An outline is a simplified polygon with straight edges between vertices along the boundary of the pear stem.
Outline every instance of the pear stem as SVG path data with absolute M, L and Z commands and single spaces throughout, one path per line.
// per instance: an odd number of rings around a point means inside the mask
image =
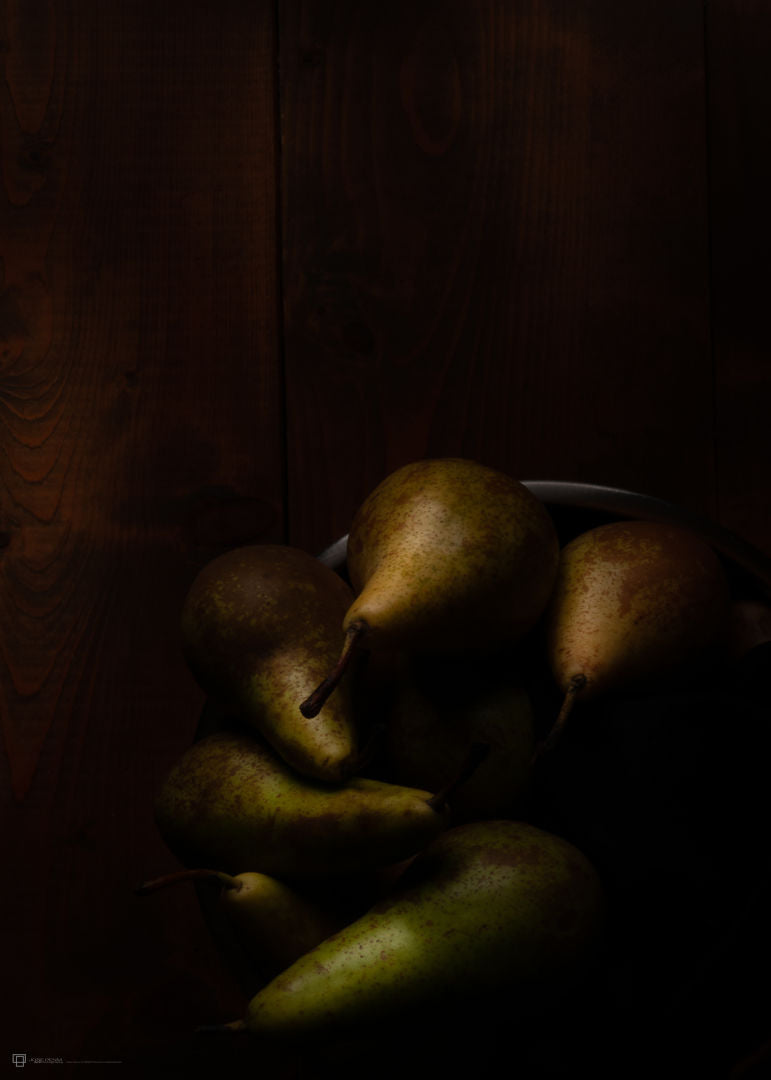
M 356 621 L 350 625 L 346 632 L 343 648 L 335 666 L 329 674 L 300 706 L 300 712 L 307 718 L 312 718 L 316 716 L 340 681 L 347 670 L 353 657 L 360 647 L 361 640 L 368 628 L 366 623 L 362 621 Z
M 243 883 L 236 878 L 224 872 L 208 869 L 186 869 L 140 883 L 135 890 L 136 894 L 143 895 L 182 881 L 201 879 L 217 879 L 226 889 L 238 891 L 243 887 Z
M 531 760 L 532 766 L 542 754 L 551 750 L 557 743 L 563 732 L 576 700 L 578 694 L 583 690 L 587 683 L 587 677 L 582 674 L 575 674 L 571 679 L 566 689 L 560 711 L 547 737 L 536 747 Z
M 468 780 L 488 755 L 490 751 L 489 743 L 473 742 L 456 776 L 443 788 L 427 800 L 429 806 L 436 811 L 441 811 L 456 789 Z

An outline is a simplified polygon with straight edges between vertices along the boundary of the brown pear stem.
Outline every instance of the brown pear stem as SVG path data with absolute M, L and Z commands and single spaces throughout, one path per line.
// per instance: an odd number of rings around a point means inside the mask
M 578 694 L 583 690 L 587 683 L 587 677 L 582 674 L 576 674 L 571 678 L 565 693 L 560 711 L 547 737 L 536 747 L 530 764 L 535 763 L 542 754 L 552 750 L 559 740 L 563 732 L 576 700 Z
M 368 629 L 367 624 L 360 620 L 351 624 L 346 633 L 342 651 L 338 660 L 332 671 L 300 706 L 301 714 L 307 718 L 312 718 L 318 715 L 326 701 L 342 679 L 361 643 L 362 638 Z
M 467 781 L 489 754 L 490 750 L 489 744 L 478 742 L 473 742 L 456 776 L 443 788 L 427 800 L 429 806 L 436 811 L 441 811 L 457 788 Z
M 142 883 L 136 887 L 135 894 L 143 895 L 179 882 L 200 879 L 217 879 L 227 889 L 238 891 L 243 887 L 243 883 L 231 875 L 219 870 L 203 869 L 186 869 L 171 873 Z

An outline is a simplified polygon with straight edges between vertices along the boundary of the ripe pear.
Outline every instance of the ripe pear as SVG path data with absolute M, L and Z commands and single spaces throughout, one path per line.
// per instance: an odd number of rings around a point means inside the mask
M 292 886 L 271 876 L 255 872 L 244 872 L 234 875 L 215 870 L 195 868 L 179 871 L 142 883 L 136 890 L 141 896 L 184 881 L 209 881 L 219 885 L 218 909 L 227 920 L 233 932 L 235 943 L 249 961 L 260 984 L 267 983 L 297 959 L 344 926 L 348 920 L 321 906 Z
M 418 851 L 449 824 L 444 795 L 357 777 L 335 786 L 298 775 L 255 735 L 238 731 L 220 731 L 201 739 L 189 747 L 167 775 L 156 798 L 155 813 L 160 833 L 172 853 L 186 866 L 202 865 L 235 874 L 247 865 L 260 872 L 290 881 L 356 873 L 399 862 Z
M 559 547 L 555 526 L 544 504 L 521 483 L 500 471 L 463 458 L 439 458 L 418 461 L 396 470 L 380 483 L 357 510 L 348 536 L 347 561 L 349 576 L 356 595 L 343 620 L 343 647 L 338 663 L 313 694 L 300 705 L 304 715 L 315 715 L 341 680 L 353 654 L 360 648 L 420 652 L 444 652 L 498 647 L 518 641 L 534 626 L 547 604 L 556 575 Z
M 321 943 L 257 993 L 250 1002 L 245 1019 L 229 1026 L 263 1037 L 282 1040 L 322 1042 L 362 1030 L 386 1028 L 418 1010 L 506 992 L 527 1008 L 545 1008 L 590 970 L 602 937 L 605 915 L 604 889 L 592 865 L 578 849 L 562 838 L 520 821 L 496 820 L 455 825 L 432 842 L 406 870 L 390 894 L 359 919 Z
M 459 670 L 457 657 L 414 656 L 404 659 L 386 718 L 384 740 L 385 778 L 393 782 L 434 790 L 459 769 L 472 742 L 484 743 L 490 750 L 470 779 L 455 791 L 449 801 L 453 824 L 478 819 L 511 816 L 526 791 L 534 745 L 534 715 L 530 697 L 508 655 L 497 653 L 465 656 Z
M 715 639 L 727 617 L 730 600 L 727 577 L 718 556 L 706 542 L 689 530 L 662 523 L 634 520 L 607 523 L 582 533 L 567 544 L 561 552 L 557 579 L 544 622 L 549 666 L 564 697 L 561 712 L 541 749 L 548 749 L 557 741 L 575 701 L 592 698 L 608 691 L 641 686 L 646 680 L 663 676 L 695 656 Z
M 352 599 L 352 592 L 339 575 L 302 550 L 287 546 L 265 544 L 236 548 L 214 559 L 199 572 L 187 593 L 182 612 L 183 653 L 196 679 L 207 694 L 261 733 L 290 766 L 303 775 L 334 782 L 354 773 L 357 761 L 357 744 L 353 710 L 348 688 L 314 720 L 298 715 L 297 701 L 314 687 L 336 657 L 339 649 L 339 625 Z

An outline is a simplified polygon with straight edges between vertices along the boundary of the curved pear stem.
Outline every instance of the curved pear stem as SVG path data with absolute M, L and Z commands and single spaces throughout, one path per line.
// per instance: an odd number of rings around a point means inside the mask
M 238 891 L 243 887 L 243 883 L 236 878 L 224 872 L 208 869 L 185 869 L 141 883 L 135 888 L 135 894 L 144 895 L 180 882 L 199 879 L 217 879 L 226 889 Z
M 531 761 L 531 765 L 535 763 L 542 754 L 551 750 L 557 743 L 563 732 L 576 700 L 578 694 L 583 690 L 587 683 L 587 677 L 582 674 L 576 674 L 571 678 L 565 693 L 560 711 L 547 737 L 536 747 Z
M 490 748 L 489 744 L 478 742 L 473 742 L 456 776 L 442 789 L 427 800 L 429 806 L 436 811 L 441 811 L 457 788 L 467 781 L 489 754 Z
M 368 629 L 367 624 L 362 621 L 353 622 L 346 632 L 343 648 L 339 658 L 333 670 L 300 706 L 300 712 L 307 718 L 312 718 L 317 715 L 346 672 L 355 654 L 359 649 L 362 638 Z

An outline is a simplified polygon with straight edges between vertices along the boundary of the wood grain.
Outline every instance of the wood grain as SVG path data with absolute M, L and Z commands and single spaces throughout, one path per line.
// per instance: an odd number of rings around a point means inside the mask
M 771 183 L 771 142 L 768 129 L 768 110 L 771 93 L 768 58 L 771 39 L 771 11 L 766 3 L 745 0 L 719 0 L 708 5 L 709 96 L 715 363 L 719 513 L 724 523 L 766 551 L 771 551 L 771 486 L 769 482 L 771 439 L 768 418 L 771 407 L 771 338 L 767 314 L 769 287 L 768 253 L 771 242 L 771 211 L 768 194 Z
M 525 478 L 577 479 L 637 488 L 712 514 L 771 552 L 765 251 L 768 247 L 768 12 L 761 0 L 654 0 L 634 6 L 610 0 L 396 0 L 387 6 L 343 0 L 4 0 L 0 7 L 0 591 L 0 864 L 7 870 L 0 917 L 11 1002 L 0 1011 L 0 1052 L 126 1062 L 140 1075 L 165 1075 L 180 1068 L 262 1069 L 280 1080 L 299 1075 L 297 1061 L 191 1035 L 196 1024 L 233 1019 L 245 1002 L 205 926 L 193 891 L 139 898 L 131 891 L 139 880 L 171 869 L 152 819 L 152 798 L 167 768 L 190 741 L 203 702 L 178 654 L 177 622 L 182 596 L 198 567 L 225 548 L 245 542 L 287 539 L 314 552 L 346 531 L 358 502 L 387 471 L 424 454 L 474 456 Z
M 715 507 L 710 362 L 702 4 L 657 2 L 632 9 L 609 3 L 392 3 L 385 9 L 340 1 L 332 4 L 283 3 L 280 8 L 283 133 L 283 201 L 291 536 L 317 548 L 346 530 L 359 499 L 389 470 L 423 454 L 474 456 L 523 478 L 577 479 L 630 486 L 710 511 Z
M 139 1028 L 152 1045 L 209 1018 L 183 1009 L 194 988 L 213 983 L 198 1003 L 216 1019 L 236 1001 L 191 895 L 152 908 L 132 896 L 134 883 L 169 864 L 152 822 L 152 798 L 162 775 L 191 738 L 203 699 L 180 659 L 177 626 L 181 599 L 199 564 L 233 542 L 283 538 L 283 455 L 277 339 L 274 28 L 271 5 L 77 0 L 14 2 L 4 8 L 5 76 L 0 85 L 3 166 L 0 205 L 3 277 L 0 295 L 2 462 L 0 596 L 3 866 L 23 869 L 3 898 L 3 927 L 14 927 L 11 967 L 21 974 L 3 1047 L 72 1058 L 123 1056 Z M 176 1013 L 168 1001 L 182 993 Z

